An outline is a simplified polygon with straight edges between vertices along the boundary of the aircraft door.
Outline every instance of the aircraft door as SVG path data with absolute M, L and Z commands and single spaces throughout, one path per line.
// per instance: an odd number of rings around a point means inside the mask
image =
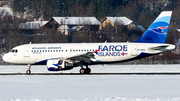
M 29 57 L 30 49 L 31 48 L 27 46 L 25 47 L 24 48 L 24 57 Z
M 131 56 L 137 56 L 137 45 L 132 45 L 131 49 L 132 47 L 131 52 Z

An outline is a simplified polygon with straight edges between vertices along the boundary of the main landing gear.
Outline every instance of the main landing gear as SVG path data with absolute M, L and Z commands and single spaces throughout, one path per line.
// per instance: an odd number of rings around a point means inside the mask
M 30 71 L 31 66 L 32 65 L 28 64 L 28 71 L 27 69 L 26 74 L 31 74 L 31 69 Z
M 79 72 L 81 73 L 79 74 L 90 74 L 91 70 L 92 69 L 88 68 L 88 65 L 86 65 L 86 69 L 85 67 L 84 69 L 82 65 L 81 68 Z

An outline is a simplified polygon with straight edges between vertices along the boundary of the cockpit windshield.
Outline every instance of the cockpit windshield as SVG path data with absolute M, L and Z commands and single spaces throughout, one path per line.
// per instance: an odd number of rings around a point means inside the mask
M 17 53 L 18 53 L 18 50 L 16 49 L 14 49 L 10 52 Z

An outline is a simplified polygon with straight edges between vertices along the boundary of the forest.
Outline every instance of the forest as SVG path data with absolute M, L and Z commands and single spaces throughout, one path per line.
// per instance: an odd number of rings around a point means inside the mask
M 150 25 L 161 12 L 167 10 L 172 10 L 173 13 L 169 29 L 167 38 L 166 43 L 176 44 L 179 39 L 179 32 L 176 30 L 180 28 L 180 0 L 9 0 L 9 4 L 13 11 L 15 15 L 26 15 L 33 16 L 33 18 L 43 18 L 43 20 L 51 20 L 49 19 L 56 16 L 59 17 L 96 17 L 100 22 L 106 17 L 110 16 L 111 17 L 119 17 L 123 16 L 127 17 L 140 25 L 144 26 L 147 29 Z M 28 21 L 24 19 L 15 18 L 11 21 L 7 21 L 5 25 L 4 22 L 0 20 L 0 25 L 7 28 L 1 28 L 0 31 L 1 35 L 1 39 L 5 39 L 5 43 L 0 45 L 2 50 L 1 53 L 10 51 L 12 47 L 23 44 L 28 44 L 29 42 L 36 43 L 61 43 L 66 42 L 64 43 L 98 42 L 106 42 L 104 41 L 113 42 L 122 42 L 129 41 L 131 42 L 137 40 L 143 33 L 143 31 L 136 29 L 127 30 L 127 28 L 123 25 L 118 27 L 118 32 L 116 33 L 113 32 L 111 27 L 105 28 L 101 31 L 99 33 L 93 34 L 87 31 L 76 32 L 70 35 L 71 36 L 67 36 L 60 34 L 54 30 L 22 30 L 18 28 L 10 28 L 7 23 L 13 24 L 13 26 L 17 26 L 17 24 Z M 163 62 L 169 60 L 173 60 L 169 63 L 174 63 L 175 60 L 179 59 L 180 55 L 175 51 L 167 52 L 162 55 L 155 56 L 144 59 L 150 60 L 162 60 Z M 34 35 L 30 33 L 40 33 L 43 35 Z
M 106 17 L 109 16 L 114 17 L 118 17 L 125 16 L 132 20 L 140 25 L 145 26 L 143 27 L 148 28 L 149 26 L 160 13 L 161 11 L 168 10 L 172 10 L 173 12 L 169 33 L 179 33 L 175 30 L 180 28 L 180 21 L 179 23 L 180 17 L 179 18 L 180 10 L 180 0 L 150 0 L 152 1 L 146 0 L 12 0 L 11 2 L 11 6 L 15 14 L 27 14 L 31 15 L 35 18 L 39 18 L 43 16 L 44 20 L 48 20 L 51 18 L 56 16 L 61 17 L 95 17 L 100 21 Z M 176 36 L 178 35 L 170 35 L 173 37 L 168 39 L 169 44 L 170 43 L 175 43 L 180 38 Z M 142 35 L 138 35 L 139 37 Z M 174 38 L 176 39 L 171 39 Z

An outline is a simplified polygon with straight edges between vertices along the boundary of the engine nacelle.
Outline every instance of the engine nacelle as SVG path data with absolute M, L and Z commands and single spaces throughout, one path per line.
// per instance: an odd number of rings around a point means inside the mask
M 62 60 L 48 60 L 47 63 L 47 69 L 50 71 L 60 71 L 73 69 L 73 64 L 71 63 L 66 62 L 68 61 Z

